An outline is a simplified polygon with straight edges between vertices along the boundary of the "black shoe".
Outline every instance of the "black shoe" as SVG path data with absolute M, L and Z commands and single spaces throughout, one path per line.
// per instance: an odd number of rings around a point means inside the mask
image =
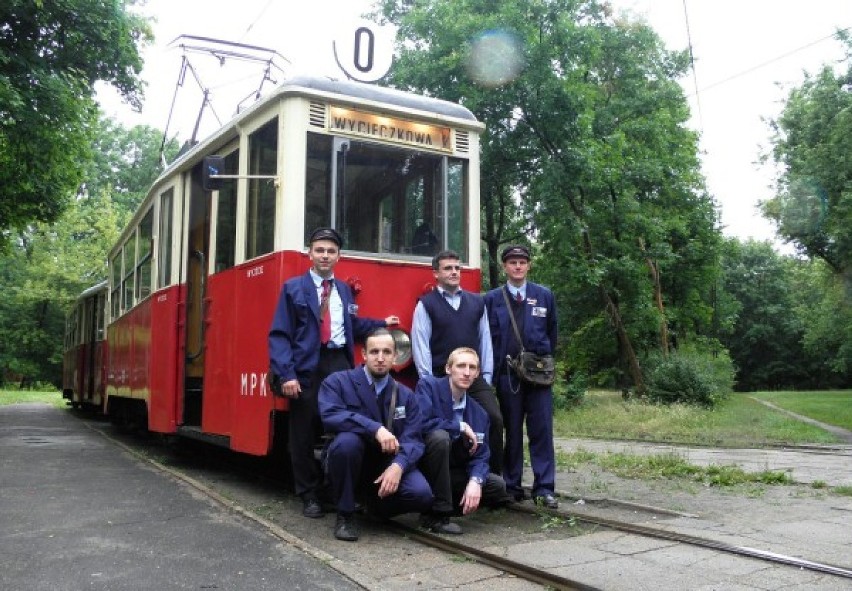
M 462 528 L 456 523 L 450 521 L 449 517 L 429 514 L 422 514 L 420 523 L 421 527 L 433 533 L 437 533 L 455 535 L 459 535 L 463 533 Z
M 521 490 L 513 490 L 507 491 L 513 498 L 515 502 L 522 502 L 528 498 L 524 490 L 520 489 Z
M 351 514 L 338 513 L 334 533 L 335 538 L 344 541 L 357 541 L 359 538 L 359 531 L 353 515 Z
M 550 493 L 534 497 L 535 504 L 542 506 L 549 509 L 558 509 L 559 504 L 554 495 Z
M 305 498 L 303 501 L 303 510 L 302 512 L 305 517 L 314 518 L 322 518 L 325 513 L 321 505 L 317 499 L 313 498 Z

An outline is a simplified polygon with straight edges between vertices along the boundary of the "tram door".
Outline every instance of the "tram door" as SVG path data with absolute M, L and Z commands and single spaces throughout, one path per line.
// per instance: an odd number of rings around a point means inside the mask
M 190 181 L 188 214 L 189 218 L 188 235 L 188 249 L 186 254 L 187 284 L 185 328 L 185 358 L 183 399 L 183 426 L 201 426 L 202 412 L 205 344 L 205 309 L 207 278 L 208 273 L 210 213 L 210 193 L 203 190 L 201 179 L 201 164 L 193 169 Z

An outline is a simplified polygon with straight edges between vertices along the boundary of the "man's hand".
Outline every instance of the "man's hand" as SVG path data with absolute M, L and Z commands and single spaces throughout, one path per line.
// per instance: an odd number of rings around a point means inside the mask
M 386 323 L 387 326 L 395 326 L 399 324 L 399 317 L 395 315 L 390 315 L 384 319 Z
M 399 449 L 399 443 L 396 437 L 382 425 L 376 433 L 375 437 L 380 446 L 383 453 L 392 454 L 396 454 Z
M 384 498 L 393 494 L 397 491 L 403 472 L 403 471 L 399 464 L 395 463 L 391 463 L 384 471 L 374 482 L 375 484 L 379 484 L 378 497 Z
M 470 443 L 470 447 L 469 451 L 470 455 L 474 455 L 479 445 L 476 434 L 468 424 L 462 421 L 460 429 L 462 436 L 466 437 Z
M 468 483 L 460 503 L 463 515 L 469 514 L 477 510 L 480 503 L 482 492 L 482 486 L 472 479 Z
M 299 382 L 297 379 L 293 379 L 280 384 L 281 393 L 284 397 L 289 398 L 298 399 L 301 392 L 301 387 Z

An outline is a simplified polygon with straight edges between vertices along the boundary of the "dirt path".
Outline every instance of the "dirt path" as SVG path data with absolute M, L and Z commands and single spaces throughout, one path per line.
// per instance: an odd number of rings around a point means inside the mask
M 748 397 L 753 400 L 770 408 L 799 420 L 816 426 L 830 432 L 843 440 L 845 443 L 852 444 L 852 431 L 839 427 L 821 422 L 811 418 L 798 414 L 775 405 L 767 401 L 752 397 Z

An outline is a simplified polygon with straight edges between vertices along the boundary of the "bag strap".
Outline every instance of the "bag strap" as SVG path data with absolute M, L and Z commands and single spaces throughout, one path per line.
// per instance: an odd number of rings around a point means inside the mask
M 398 385 L 396 381 L 392 379 L 391 394 L 390 403 L 386 420 L 386 427 L 390 432 L 392 425 L 396 403 L 398 390 Z
M 502 292 L 514 333 L 520 347 L 521 354 L 525 351 L 523 343 L 514 315 L 507 293 L 507 288 L 502 288 L 501 291 Z

